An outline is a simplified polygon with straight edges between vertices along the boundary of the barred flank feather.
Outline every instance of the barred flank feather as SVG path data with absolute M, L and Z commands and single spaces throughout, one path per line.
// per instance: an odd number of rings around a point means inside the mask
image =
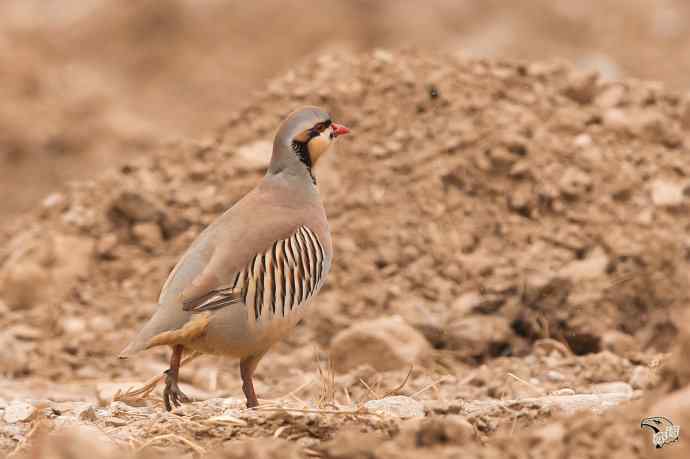
M 279 315 L 284 317 L 291 311 L 309 300 L 321 287 L 325 270 L 325 250 L 318 237 L 312 230 L 305 226 L 301 226 L 290 237 L 275 242 L 265 253 L 257 254 L 245 268 L 236 273 L 231 286 L 215 290 L 204 296 L 199 302 L 192 305 L 185 305 L 185 309 L 197 312 L 221 308 L 241 301 L 245 304 L 254 320 L 258 321 L 269 312 L 274 316 Z

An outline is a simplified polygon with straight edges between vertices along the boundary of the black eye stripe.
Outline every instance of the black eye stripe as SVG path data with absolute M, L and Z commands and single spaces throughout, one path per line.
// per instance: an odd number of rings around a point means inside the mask
M 323 122 L 318 123 L 311 128 L 313 129 L 310 129 L 310 133 L 313 132 L 317 132 L 317 135 L 327 129 L 332 123 L 330 119 Z

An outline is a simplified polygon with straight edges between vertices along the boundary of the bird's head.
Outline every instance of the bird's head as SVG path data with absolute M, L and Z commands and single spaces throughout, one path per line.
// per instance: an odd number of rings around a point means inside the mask
M 308 106 L 299 109 L 293 112 L 283 121 L 276 134 L 269 172 L 276 173 L 289 168 L 305 168 L 311 175 L 311 168 L 332 146 L 338 137 L 350 132 L 348 128 L 333 122 L 329 113 L 320 108 Z
M 641 428 L 648 428 L 654 433 L 664 430 L 669 426 L 673 425 L 667 418 L 660 416 L 656 416 L 654 417 L 650 417 L 646 418 L 641 421 Z

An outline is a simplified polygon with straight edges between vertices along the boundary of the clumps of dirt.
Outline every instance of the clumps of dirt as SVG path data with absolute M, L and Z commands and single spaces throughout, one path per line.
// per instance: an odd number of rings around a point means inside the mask
M 196 143 L 177 143 L 47 199 L 41 208 L 3 230 L 9 237 L 0 248 L 0 323 L 7 331 L 0 353 L 3 375 L 23 385 L 46 380 L 85 388 L 81 395 L 62 392 L 40 398 L 100 403 L 103 410 L 114 410 L 110 395 L 95 402 L 99 382 L 144 380 L 166 368 L 163 350 L 122 363 L 114 357 L 154 309 L 158 290 L 180 254 L 208 223 L 255 185 L 265 166 L 274 129 L 291 108 L 310 103 L 324 106 L 353 131 L 315 170 L 332 228 L 336 258 L 329 280 L 302 326 L 269 355 L 258 372 L 258 392 L 267 399 L 285 396 L 308 409 L 326 393 L 336 407 L 352 407 L 399 392 L 423 404 L 431 423 L 411 427 L 410 434 L 395 436 L 400 423 L 371 424 L 365 429 L 393 439 L 381 448 L 399 448 L 412 437 L 424 448 L 452 444 L 455 433 L 478 448 L 486 441 L 504 449 L 503 437 L 566 411 L 613 406 L 606 393 L 618 402 L 634 399 L 660 384 L 659 368 L 675 389 L 687 383 L 682 361 L 677 368 L 663 367 L 677 332 L 677 313 L 688 301 L 690 168 L 687 158 L 690 140 L 682 129 L 689 101 L 642 82 L 603 82 L 595 75 L 580 75 L 562 64 L 494 62 L 414 52 L 392 53 L 381 50 L 365 55 L 324 55 L 271 82 L 251 105 L 232 114 L 214 139 Z M 107 430 L 116 443 L 136 438 L 139 446 L 170 431 L 171 422 L 181 416 L 184 428 L 163 440 L 195 453 L 242 434 L 240 428 L 193 430 L 221 409 L 206 401 L 178 415 L 164 415 L 147 399 L 138 415 L 97 412 L 91 423 Z M 183 381 L 200 401 L 240 391 L 237 375 L 198 361 L 182 370 Z M 335 436 L 342 424 L 318 413 L 305 422 L 303 452 L 328 458 L 331 450 L 312 447 Z M 314 364 L 349 338 L 349 354 L 332 365 L 341 373 L 316 388 Z M 36 424 L 29 419 L 9 423 L 2 436 L 3 449 L 16 448 Z M 243 436 L 278 436 L 279 425 L 250 432 Z M 592 434 L 565 419 L 560 427 Z M 549 438 L 563 439 L 556 427 L 543 434 Z M 415 338 L 398 343 L 400 330 Z M 134 417 L 143 421 L 140 429 L 130 430 Z M 387 324 L 372 331 L 372 320 Z

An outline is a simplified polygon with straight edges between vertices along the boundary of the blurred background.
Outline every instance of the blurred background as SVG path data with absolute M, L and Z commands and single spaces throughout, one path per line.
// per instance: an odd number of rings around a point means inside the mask
M 519 457 L 609 457 L 651 457 L 649 436 L 639 425 L 642 416 L 666 415 L 684 429 L 690 426 L 690 85 L 690 2 L 684 0 L 433 0 L 425 2 L 375 1 L 63 0 L 0 0 L 0 245 L 0 453 L 24 450 L 40 432 L 75 425 L 81 438 L 131 452 L 156 442 L 175 445 L 189 457 L 228 443 L 227 457 L 305 457 L 369 457 L 377 445 L 390 450 L 374 457 L 444 457 L 500 458 L 507 449 Z M 427 416 L 418 424 L 368 417 L 242 411 L 237 362 L 204 356 L 180 372 L 184 391 L 201 402 L 184 406 L 178 414 L 161 413 L 160 390 L 138 397 L 121 393 L 166 370 L 169 350 L 162 348 L 123 362 L 114 357 L 152 313 L 161 286 L 183 251 L 216 216 L 251 189 L 263 174 L 275 127 L 290 109 L 309 103 L 324 105 L 353 130 L 315 169 L 333 233 L 335 257 L 332 273 L 305 321 L 263 359 L 255 384 L 262 401 L 347 409 L 398 394 Z M 82 457 L 93 449 L 58 440 L 53 447 L 79 450 L 59 457 Z M 239 448 L 236 439 L 256 437 L 263 455 Z M 386 436 L 389 446 L 373 437 L 347 437 L 346 427 Z M 673 458 L 690 458 L 690 442 L 682 441 Z M 421 441 L 429 456 L 415 455 Z
M 186 0 L 121 2 L 109 0 L 26 0 L 0 2 L 0 194 L 13 198 L 0 200 L 0 215 L 7 217 L 28 208 L 67 179 L 87 178 L 132 156 L 145 154 L 153 144 L 169 139 L 203 137 L 223 122 L 229 112 L 249 102 L 251 94 L 269 78 L 297 66 L 307 57 L 331 50 L 366 51 L 377 47 L 446 50 L 464 55 L 515 60 L 565 59 L 584 69 L 597 69 L 606 78 L 632 77 L 660 81 L 676 91 L 690 89 L 690 3 L 684 0 L 535 0 L 514 3 L 498 0 L 432 0 L 420 8 L 417 2 L 351 0 L 312 2 L 273 0 L 254 2 L 210 0 Z

